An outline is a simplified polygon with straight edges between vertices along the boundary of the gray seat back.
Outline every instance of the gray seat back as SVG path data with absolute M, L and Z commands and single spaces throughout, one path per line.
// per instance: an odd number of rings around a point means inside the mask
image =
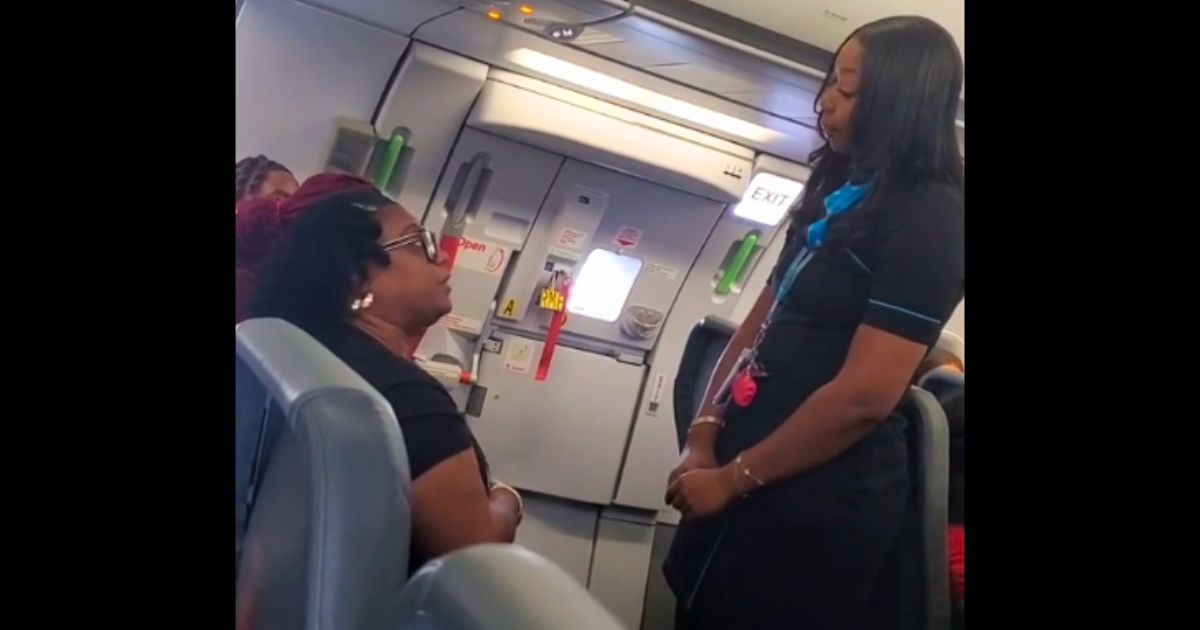
M 696 324 L 690 333 L 683 352 L 675 381 L 673 393 L 674 410 L 678 441 L 681 450 L 686 439 L 687 430 L 704 402 L 704 396 L 711 376 L 716 367 L 721 355 L 737 328 L 737 324 L 718 317 L 708 316 Z
M 400 627 L 406 630 L 491 630 L 495 629 L 532 630 L 620 630 L 624 627 L 581 586 L 561 568 L 538 555 L 518 546 L 489 544 L 471 547 L 429 562 L 413 576 L 402 597 Z
M 916 544 L 919 550 L 917 568 L 923 592 L 920 598 L 923 611 L 924 627 L 930 630 L 948 630 L 950 626 L 951 604 L 947 548 L 949 473 L 949 430 L 945 414 L 937 399 L 930 392 L 912 387 L 903 408 L 908 421 L 910 468 L 913 474 L 912 495 L 913 536 Z
M 410 535 L 410 478 L 404 442 L 390 405 L 358 375 L 304 332 L 281 320 L 251 320 L 237 326 L 237 355 L 247 380 L 246 395 L 257 394 L 249 380 L 257 381 L 283 420 L 251 502 L 237 582 L 237 628 L 292 628 L 312 630 L 395 628 L 400 593 L 407 576 Z

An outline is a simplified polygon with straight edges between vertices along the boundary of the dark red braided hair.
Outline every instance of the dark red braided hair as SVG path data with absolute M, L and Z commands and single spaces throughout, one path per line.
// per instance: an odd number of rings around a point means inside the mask
M 259 265 L 266 257 L 289 221 L 320 200 L 332 195 L 373 189 L 373 185 L 368 181 L 352 176 L 336 174 L 318 174 L 306 180 L 292 197 L 283 200 L 272 198 L 252 198 L 239 202 L 236 207 L 235 279 L 236 283 L 236 323 L 246 318 L 249 299 L 253 289 Z

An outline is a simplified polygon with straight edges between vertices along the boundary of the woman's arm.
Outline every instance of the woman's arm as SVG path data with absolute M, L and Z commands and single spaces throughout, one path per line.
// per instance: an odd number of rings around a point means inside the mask
M 666 501 L 687 515 L 702 516 L 720 511 L 734 498 L 757 488 L 808 470 L 831 459 L 866 436 L 877 422 L 887 417 L 899 402 L 906 391 L 913 372 L 926 351 L 926 346 L 864 324 L 856 331 L 844 367 L 834 379 L 808 397 L 784 423 L 766 438 L 741 454 L 741 461 L 733 460 L 720 469 L 696 470 L 676 478 L 667 490 Z
M 475 544 L 492 542 L 501 543 L 512 542 L 519 519 L 517 501 L 511 493 L 503 490 L 488 492 L 481 480 L 479 462 L 472 447 L 436 464 L 413 482 L 413 536 L 415 545 L 426 557 L 434 557 Z

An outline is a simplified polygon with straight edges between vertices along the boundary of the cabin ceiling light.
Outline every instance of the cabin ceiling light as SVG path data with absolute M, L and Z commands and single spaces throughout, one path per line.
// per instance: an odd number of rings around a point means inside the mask
M 602 73 L 526 48 L 522 48 L 509 53 L 508 59 L 518 65 L 537 72 L 619 100 L 649 108 L 711 129 L 757 142 L 765 142 L 779 138 L 781 134 L 765 127 L 650 90 Z

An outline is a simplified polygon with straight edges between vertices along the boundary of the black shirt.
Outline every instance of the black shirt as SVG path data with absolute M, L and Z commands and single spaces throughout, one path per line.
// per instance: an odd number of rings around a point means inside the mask
M 961 197 L 948 187 L 931 185 L 894 196 L 875 216 L 875 222 L 866 235 L 836 250 L 820 251 L 797 276 L 774 316 L 760 346 L 759 361 L 767 373 L 750 408 L 735 414 L 749 413 L 754 419 L 735 430 L 722 432 L 723 451 L 737 453 L 766 437 L 818 388 L 833 380 L 844 363 L 857 327 L 866 324 L 926 346 L 933 344 L 964 294 L 964 209 Z M 804 226 L 792 225 L 772 278 L 771 291 L 778 287 L 791 262 L 804 250 Z
M 464 418 L 445 389 L 438 381 L 411 362 L 397 357 L 366 333 L 352 326 L 346 326 L 323 338 L 326 346 L 384 396 L 391 406 L 401 428 L 409 461 L 411 477 L 414 481 L 438 463 L 473 447 L 480 462 L 482 481 L 487 484 L 486 462 Z

